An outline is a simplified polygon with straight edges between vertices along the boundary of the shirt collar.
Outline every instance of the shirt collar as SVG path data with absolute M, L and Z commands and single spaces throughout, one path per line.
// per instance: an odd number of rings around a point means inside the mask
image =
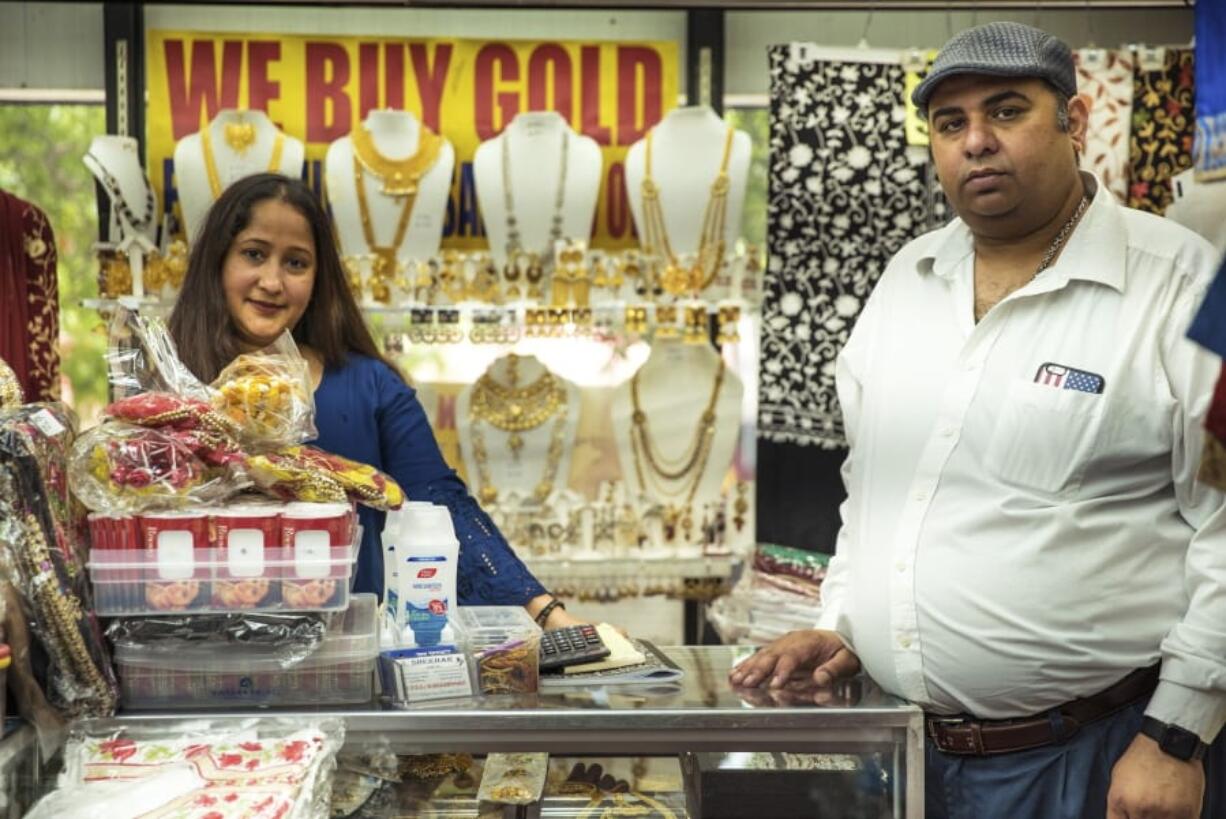
M 1120 205 L 1094 174 L 1082 172 L 1088 190 L 1093 190 L 1091 201 L 1054 265 L 1043 272 L 1043 276 L 1062 279 L 1061 284 L 1074 279 L 1101 283 L 1123 292 L 1126 278 L 1127 233 Z M 960 218 L 956 218 L 936 233 L 930 252 L 920 257 L 916 266 L 921 273 L 932 273 L 951 281 L 961 264 L 974 250 L 972 233 Z

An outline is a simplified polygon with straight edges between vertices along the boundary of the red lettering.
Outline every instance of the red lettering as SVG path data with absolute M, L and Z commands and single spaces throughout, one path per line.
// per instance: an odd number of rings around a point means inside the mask
M 650 48 L 638 46 L 618 46 L 618 145 L 629 145 L 643 137 L 648 129 L 657 123 L 662 115 L 662 67 L 659 54 Z M 638 118 L 641 89 L 642 119 Z M 641 69 L 642 81 L 638 81 Z
M 519 80 L 519 67 L 515 51 L 505 44 L 487 44 L 479 50 L 474 64 L 475 102 L 474 120 L 478 137 L 482 140 L 492 139 L 519 111 L 519 93 L 512 91 L 505 91 L 495 94 L 495 67 L 498 67 L 498 81 L 510 82 Z M 495 124 L 495 104 L 501 115 Z
M 606 221 L 609 236 L 614 239 L 619 239 L 627 233 L 630 212 L 628 196 L 626 191 L 624 163 L 615 161 L 608 169 L 605 186 L 605 199 Z
M 562 47 L 555 44 L 544 44 L 533 50 L 528 62 L 528 110 L 538 111 L 553 110 L 559 113 L 569 124 L 571 120 L 573 95 L 572 88 L 572 68 L 569 55 Z M 551 69 L 552 66 L 553 104 L 549 105 L 548 94 Z
M 267 111 L 269 102 L 279 98 L 280 90 L 280 83 L 270 79 L 268 73 L 268 64 L 280 60 L 281 52 L 280 42 L 275 41 L 256 41 L 248 43 L 248 108 Z
M 360 43 L 359 48 L 359 119 L 364 119 L 370 110 L 379 108 L 379 96 L 378 92 L 379 80 L 378 72 L 379 66 L 378 45 L 374 43 Z
M 610 128 L 600 122 L 600 46 L 581 46 L 581 90 L 580 99 L 581 119 L 580 132 L 592 138 L 601 146 L 609 146 L 612 141 L 612 133 Z
M 429 64 L 426 44 L 416 43 L 408 45 L 422 107 L 422 123 L 436 131 L 440 130 L 441 101 L 452 54 L 452 46 L 448 44 L 441 44 L 436 47 L 433 68 Z
M 318 42 L 307 42 L 305 48 L 306 142 L 330 142 L 343 136 L 350 131 L 353 122 L 351 101 L 345 91 L 345 87 L 349 81 L 350 69 L 348 54 L 343 47 L 334 43 Z M 331 102 L 331 117 L 329 113 L 328 102 Z
M 190 76 L 185 66 L 183 40 L 168 40 L 165 44 L 168 89 L 171 112 L 173 138 L 177 140 L 200 129 L 205 121 L 212 119 L 222 108 L 238 108 L 239 81 L 242 63 L 242 42 L 225 40 L 222 49 L 222 72 L 219 90 L 214 43 L 205 39 L 192 44 Z
M 403 45 L 399 43 L 386 43 L 384 51 L 384 56 L 386 71 L 385 81 L 386 85 L 386 108 L 404 111 L 405 105 L 404 80 L 405 79 L 404 52 Z

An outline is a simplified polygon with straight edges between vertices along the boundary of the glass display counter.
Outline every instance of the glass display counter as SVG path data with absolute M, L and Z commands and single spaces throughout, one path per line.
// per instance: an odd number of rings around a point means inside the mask
M 483 755 L 496 752 L 548 752 L 550 771 L 543 800 L 505 815 L 575 817 L 658 816 L 721 818 L 744 817 L 921 817 L 923 812 L 923 711 L 887 694 L 866 678 L 857 678 L 820 693 L 799 684 L 777 691 L 733 689 L 727 682 L 728 671 L 741 650 L 720 646 L 662 648 L 686 674 L 679 682 L 665 685 L 615 685 L 546 691 L 536 694 L 447 701 L 397 709 L 375 703 L 362 707 L 262 711 L 281 716 L 294 713 L 339 717 L 346 725 L 346 754 L 472 755 L 467 769 L 378 789 L 356 810 L 335 816 L 499 816 L 504 809 L 477 803 L 476 795 Z M 153 726 L 191 717 L 191 711 L 126 713 L 97 725 Z M 253 711 L 216 712 L 200 712 L 210 720 L 249 718 Z

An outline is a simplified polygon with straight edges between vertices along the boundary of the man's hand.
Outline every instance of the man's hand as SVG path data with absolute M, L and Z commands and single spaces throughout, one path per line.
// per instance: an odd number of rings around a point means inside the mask
M 853 675 L 861 669 L 858 657 L 847 648 L 835 632 L 814 629 L 789 633 L 761 649 L 733 669 L 728 676 L 733 686 L 754 687 L 769 679 L 770 688 L 782 688 L 795 672 L 812 669 L 812 681 L 819 686 L 827 686 L 837 679 Z
M 1108 819 L 1196 819 L 1200 817 L 1205 788 L 1205 776 L 1202 761 L 1181 761 L 1161 751 L 1156 741 L 1145 735 L 1138 735 L 1113 768 L 1107 803 Z

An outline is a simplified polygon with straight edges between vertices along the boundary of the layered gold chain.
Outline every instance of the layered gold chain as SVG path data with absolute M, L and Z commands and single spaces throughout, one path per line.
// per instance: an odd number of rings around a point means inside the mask
M 481 424 L 486 423 L 509 434 L 507 444 L 513 458 L 518 461 L 524 444 L 522 432 L 537 428 L 553 417 L 554 422 L 542 477 L 532 491 L 535 502 L 543 502 L 552 491 L 564 449 L 567 417 L 567 392 L 562 382 L 547 370 L 535 381 L 524 387 L 518 387 L 518 357 L 513 355 L 508 358 L 508 384 L 499 383 L 488 371 L 475 383 L 471 394 L 469 412 L 473 452 L 478 474 L 478 496 L 483 504 L 491 504 L 497 501 L 498 490 L 491 481 L 489 470 L 489 457 Z
M 698 251 L 693 264 L 688 267 L 681 264 L 671 246 L 660 202 L 660 191 L 652 175 L 653 139 L 654 129 L 646 135 L 645 171 L 642 185 L 644 228 L 643 249 L 645 254 L 664 266 L 658 282 L 665 292 L 675 296 L 691 293 L 696 295 L 712 283 L 723 262 L 726 245 L 725 231 L 728 193 L 730 186 L 728 169 L 735 130 L 730 127 L 727 132 L 720 167 L 712 186 L 703 219 Z
M 693 440 L 679 458 L 668 459 L 661 455 L 651 436 L 648 418 L 640 403 L 637 371 L 630 381 L 633 410 L 630 440 L 636 476 L 641 489 L 667 499 L 685 498 L 679 506 L 669 502 L 666 510 L 667 524 L 674 527 L 679 521 L 688 538 L 692 525 L 692 504 L 708 464 L 716 429 L 716 408 L 726 369 L 725 362 L 720 359 L 709 400 L 700 417 Z

